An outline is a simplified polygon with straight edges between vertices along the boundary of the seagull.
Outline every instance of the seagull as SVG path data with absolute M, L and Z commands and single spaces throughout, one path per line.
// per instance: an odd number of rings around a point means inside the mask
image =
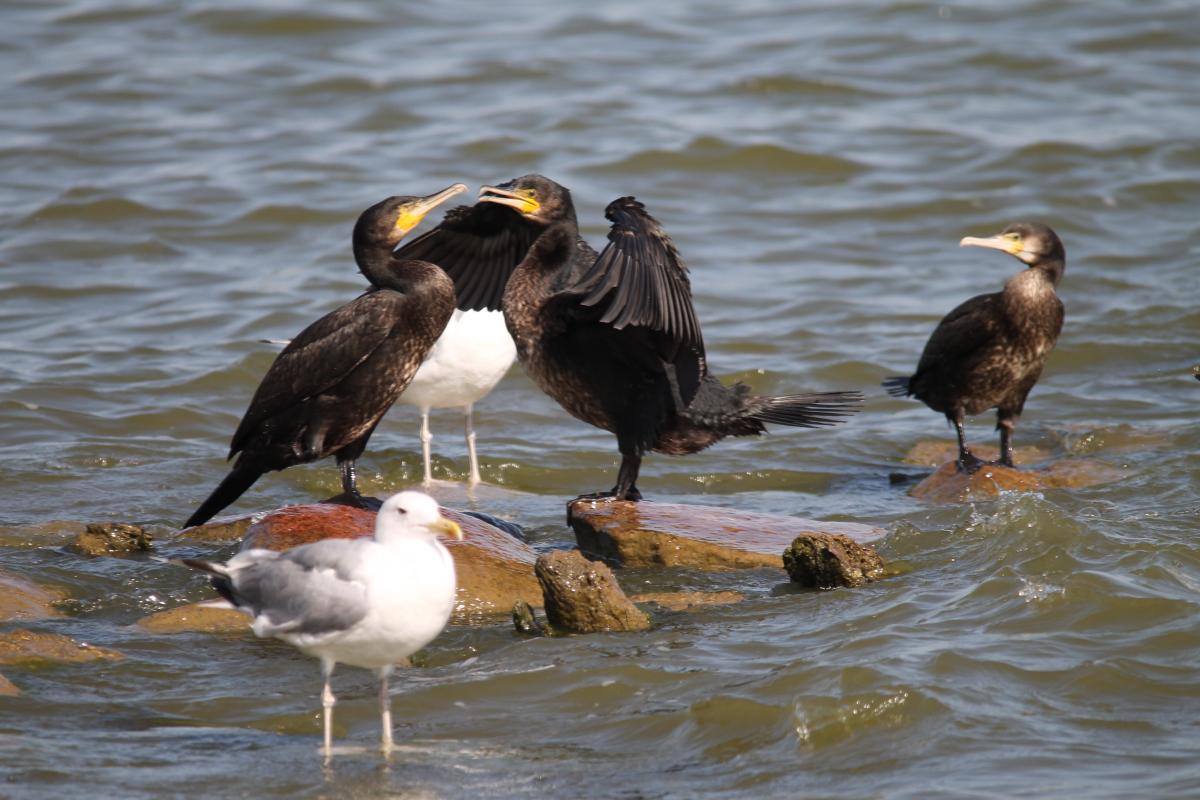
M 276 637 L 319 659 L 325 683 L 322 694 L 325 760 L 332 756 L 332 712 L 336 700 L 329 685 L 335 665 L 342 663 L 375 671 L 378 677 L 383 752 L 390 753 L 393 747 L 388 679 L 396 662 L 416 652 L 433 640 L 447 624 L 456 599 L 455 567 L 450 553 L 437 537 L 438 533 L 462 540 L 460 526 L 440 515 L 437 501 L 422 492 L 406 491 L 390 496 L 378 510 L 373 538 L 323 540 L 281 552 L 250 548 L 223 564 L 199 559 L 181 559 L 184 565 L 210 574 L 213 586 L 228 603 L 252 617 L 252 629 L 257 637 Z

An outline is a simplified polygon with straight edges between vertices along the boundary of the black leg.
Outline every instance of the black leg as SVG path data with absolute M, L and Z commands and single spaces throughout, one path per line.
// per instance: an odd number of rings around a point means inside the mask
M 1000 463 L 1011 468 L 1016 468 L 1013 459 L 1012 436 L 1013 429 L 1015 425 L 1015 420 L 1010 417 L 1002 417 L 998 419 L 997 426 L 1000 433 Z
M 957 433 L 959 453 L 957 464 L 959 472 L 972 475 L 984 463 L 970 452 L 966 444 L 962 413 L 958 412 L 951 420 L 955 427 Z
M 631 451 L 622 451 L 622 461 L 620 466 L 616 485 L 612 491 L 615 498 L 636 501 L 643 499 L 636 487 L 636 482 L 640 468 L 641 454 L 637 452 L 635 448 L 631 448 Z

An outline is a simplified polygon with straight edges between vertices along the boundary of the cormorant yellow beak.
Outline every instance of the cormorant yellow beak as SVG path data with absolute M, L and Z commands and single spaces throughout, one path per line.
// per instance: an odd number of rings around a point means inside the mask
M 439 205 L 452 197 L 468 190 L 467 186 L 461 183 L 456 183 L 438 192 L 419 199 L 404 207 L 398 215 L 395 225 L 397 232 L 406 234 L 420 223 L 428 213 Z
M 440 533 L 450 538 L 461 541 L 463 538 L 462 530 L 458 524 L 441 516 L 433 522 L 428 524 L 428 528 L 436 533 Z
M 960 246 L 975 246 L 1000 250 L 1014 256 L 1021 254 L 1025 248 L 1022 237 L 1016 233 L 1007 233 L 984 238 L 967 236 L 960 240 Z
M 532 191 L 516 192 L 498 187 L 485 185 L 480 187 L 478 202 L 489 202 L 509 206 L 515 209 L 523 215 L 532 215 L 540 210 L 541 205 L 535 198 Z

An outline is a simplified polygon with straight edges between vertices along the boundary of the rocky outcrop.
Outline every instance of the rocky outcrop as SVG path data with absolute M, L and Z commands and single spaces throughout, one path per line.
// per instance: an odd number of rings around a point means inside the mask
M 43 587 L 8 573 L 0 572 L 0 622 L 33 620 L 63 616 L 54 604 L 65 599 L 64 593 Z
M 443 508 L 443 515 L 459 524 L 464 532 L 463 542 L 446 541 L 455 562 L 459 596 L 452 622 L 458 624 L 472 624 L 499 615 L 508 615 L 518 599 L 540 607 L 542 602 L 541 590 L 533 573 L 535 554 L 532 548 L 505 532 L 471 515 Z M 249 528 L 242 547 L 281 550 L 326 538 L 351 538 L 372 535 L 376 513 L 349 506 L 330 504 L 313 504 L 283 508 L 260 518 Z
M 100 660 L 119 660 L 123 658 L 122 654 L 114 650 L 79 642 L 59 634 L 18 629 L 0 633 L 0 664 L 24 664 L 41 662 L 82 663 Z
M 784 567 L 793 582 L 809 588 L 828 589 L 840 587 L 857 587 L 878 579 L 883 573 L 883 562 L 875 551 L 858 543 L 843 535 L 831 534 L 816 534 L 798 537 L 783 553 Z
M 100 556 L 149 551 L 152 547 L 153 535 L 141 526 L 123 523 L 88 523 L 84 532 L 77 537 L 72 546 L 75 551 L 87 556 Z
M 602 563 L 588 560 L 577 550 L 555 552 L 541 556 L 536 560 L 535 572 L 542 589 L 547 621 L 554 629 L 578 633 L 646 630 L 650 626 L 650 619 L 622 591 L 608 566 Z
M 858 523 L 830 522 L 705 506 L 639 501 L 577 499 L 568 504 L 568 519 L 575 532 L 578 545 L 584 553 L 627 567 L 660 566 L 720 570 L 748 568 L 779 568 L 781 552 L 800 536 L 841 534 L 864 545 L 881 537 L 885 531 Z
M 942 503 L 992 499 L 1004 492 L 1031 492 L 1061 488 L 1080 488 L 1113 481 L 1121 477 L 1121 470 L 1103 462 L 1080 459 L 1064 459 L 1029 469 L 1015 469 L 997 464 L 987 464 L 970 474 L 960 472 L 953 457 L 909 491 L 913 497 L 927 502 Z

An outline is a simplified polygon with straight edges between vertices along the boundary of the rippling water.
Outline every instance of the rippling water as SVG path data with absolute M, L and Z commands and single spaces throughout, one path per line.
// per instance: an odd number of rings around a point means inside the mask
M 3 796 L 822 797 L 1184 797 L 1200 795 L 1199 553 L 1196 540 L 1200 386 L 1189 376 L 1200 336 L 1200 121 L 1195 64 L 1200 21 L 1192 2 L 770 3 L 431 4 L 14 1 L 0 9 L 0 162 L 6 182 L 0 197 L 0 537 L 4 569 L 69 591 L 71 616 L 39 626 L 123 651 L 116 665 L 3 669 L 24 694 L 0 701 L 0 771 Z M 521 641 L 504 626 L 451 630 L 396 681 L 397 738 L 408 743 L 389 772 L 369 753 L 342 757 L 324 774 L 317 757 L 318 668 L 283 644 L 206 636 L 149 637 L 130 624 L 146 613 L 207 595 L 202 580 L 147 560 L 81 560 L 63 549 L 82 521 L 123 520 L 151 525 L 166 556 L 198 551 L 170 534 L 224 473 L 225 444 L 274 351 L 257 339 L 287 337 L 361 288 L 348 251 L 356 213 L 385 195 L 499 181 L 533 170 L 572 187 L 586 236 L 602 241 L 606 202 L 633 193 L 662 221 L 688 260 L 713 367 L 765 391 L 862 388 L 870 396 L 864 414 L 836 431 L 777 431 L 764 440 L 728 442 L 691 459 L 649 458 L 641 485 L 649 496 L 881 524 L 895 575 L 866 589 L 815 594 L 781 590 L 778 575 L 625 574 L 627 584 L 746 590 L 748 602 L 667 618 L 649 633 Z M 991 233 L 1015 218 L 1048 221 L 1067 242 L 1066 329 L 1017 431 L 1017 442 L 1120 466 L 1119 483 L 952 507 L 923 507 L 888 480 L 913 442 L 951 435 L 932 411 L 884 396 L 879 378 L 912 367 L 935 320 L 965 296 L 999 287 L 1017 262 L 955 245 L 962 235 Z M 571 420 L 515 370 L 477 412 L 486 481 L 508 488 L 479 506 L 525 524 L 541 548 L 566 546 L 562 500 L 610 485 L 617 461 L 612 437 Z M 420 476 L 416 413 L 403 406 L 380 428 L 362 465 L 365 489 L 383 494 Z M 265 477 L 234 510 L 310 500 L 336 490 L 336 470 L 321 464 Z M 373 746 L 377 721 L 369 675 L 339 672 L 339 740 Z M 457 413 L 434 415 L 437 477 L 460 481 L 467 470 Z M 971 432 L 990 439 L 990 419 L 977 419 Z

